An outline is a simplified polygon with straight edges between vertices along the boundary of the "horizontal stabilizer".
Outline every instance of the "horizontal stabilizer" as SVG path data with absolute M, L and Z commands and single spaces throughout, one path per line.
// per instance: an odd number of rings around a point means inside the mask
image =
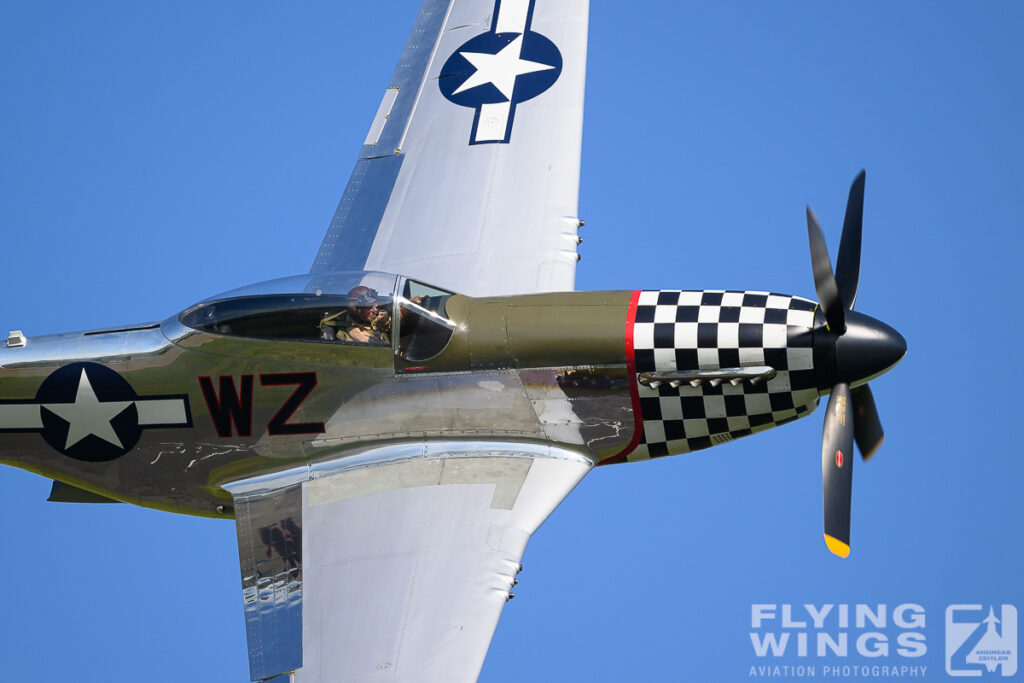
M 54 481 L 50 494 L 47 500 L 51 502 L 76 503 L 116 503 L 120 502 L 58 481 Z
M 674 388 L 686 383 L 692 386 L 698 386 L 707 382 L 713 387 L 726 381 L 736 386 L 745 380 L 754 384 L 774 378 L 777 373 L 775 369 L 769 366 L 755 366 L 750 367 L 725 368 L 702 370 L 685 370 L 665 372 L 646 372 L 640 373 L 638 380 L 641 385 L 656 388 L 663 384 L 668 384 Z

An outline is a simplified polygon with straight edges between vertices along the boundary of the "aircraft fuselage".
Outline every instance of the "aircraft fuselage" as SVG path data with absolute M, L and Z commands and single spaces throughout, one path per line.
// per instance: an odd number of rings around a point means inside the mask
M 644 459 L 710 447 L 796 419 L 813 411 L 822 393 L 814 371 L 815 303 L 805 299 L 759 292 L 597 291 L 482 298 L 454 295 L 447 300 L 446 315 L 455 328 L 441 351 L 426 360 L 411 360 L 398 352 L 397 344 L 375 346 L 314 341 L 268 340 L 212 333 L 184 325 L 178 315 L 158 324 L 29 338 L 24 347 L 0 348 L 0 455 L 4 462 L 114 500 L 194 515 L 231 516 L 232 499 L 224 483 L 388 448 L 407 447 L 414 458 L 417 446 L 432 440 L 502 441 L 553 445 L 580 452 L 597 464 Z M 722 368 L 763 374 L 714 377 Z

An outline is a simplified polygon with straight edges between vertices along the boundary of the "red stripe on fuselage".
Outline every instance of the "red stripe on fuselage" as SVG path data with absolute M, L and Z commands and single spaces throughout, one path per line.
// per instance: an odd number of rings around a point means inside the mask
M 627 371 L 632 409 L 634 418 L 634 433 L 630 442 L 623 450 L 607 459 L 599 462 L 598 465 L 603 465 L 617 463 L 625 460 L 627 455 L 633 451 L 641 441 L 643 434 L 643 423 L 638 390 L 634 349 L 634 326 L 640 290 L 633 290 L 628 308 L 624 334 Z

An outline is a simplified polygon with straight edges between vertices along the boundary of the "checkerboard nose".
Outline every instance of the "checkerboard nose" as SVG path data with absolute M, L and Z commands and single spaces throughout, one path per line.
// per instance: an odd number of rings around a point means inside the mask
M 816 303 L 799 297 L 758 291 L 660 291 L 640 291 L 633 330 L 633 353 L 638 378 L 646 374 L 647 381 L 637 385 L 644 432 L 638 456 L 643 458 L 643 449 L 652 457 L 698 450 L 779 425 L 810 413 L 816 407 L 819 395 L 814 362 L 813 334 Z
M 636 314 L 634 347 L 638 371 L 712 370 L 758 366 L 769 366 L 778 371 L 813 371 L 812 330 L 815 325 L 815 303 L 803 298 L 766 292 L 706 290 L 700 291 L 662 291 L 641 291 Z M 800 379 L 813 382 L 813 376 L 807 375 Z

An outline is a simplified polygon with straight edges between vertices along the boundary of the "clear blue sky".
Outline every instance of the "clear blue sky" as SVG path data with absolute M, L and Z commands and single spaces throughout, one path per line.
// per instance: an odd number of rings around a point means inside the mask
M 862 277 L 857 309 L 895 325 L 908 340 L 910 352 L 900 367 L 872 384 L 888 439 L 871 463 L 856 462 L 852 556 L 844 562 L 828 554 L 822 541 L 819 456 L 822 409 L 796 424 L 697 454 L 601 469 L 589 476 L 531 541 L 516 598 L 505 611 L 484 669 L 484 681 L 746 680 L 756 660 L 749 638 L 751 603 L 919 603 L 927 609 L 927 654 L 915 662 L 942 679 L 944 607 L 958 601 L 1024 605 L 1019 448 L 1021 199 L 1024 181 L 1023 5 L 1015 2 L 717 3 L 598 2 L 592 6 L 580 215 L 586 220 L 578 288 L 751 288 L 814 296 L 803 215 L 805 203 L 816 208 L 835 254 L 848 186 L 861 167 L 868 169 Z M 160 319 L 212 293 L 308 269 L 418 7 L 418 2 L 366 3 L 27 3 L 0 1 L 0 324 L 30 335 Z M 48 481 L 13 469 L 0 470 L 0 504 L 6 516 L 2 579 L 8 587 L 0 615 L 0 680 L 245 681 L 247 665 L 233 525 L 122 506 L 47 505 Z

